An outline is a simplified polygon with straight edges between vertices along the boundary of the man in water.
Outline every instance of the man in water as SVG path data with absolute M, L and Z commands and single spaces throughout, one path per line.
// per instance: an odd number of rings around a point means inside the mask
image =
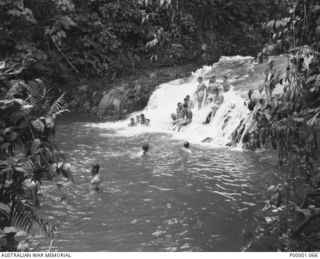
M 231 86 L 231 85 L 228 80 L 228 77 L 226 76 L 224 76 L 224 79 L 223 84 L 222 82 L 224 92 L 228 92 L 230 90 Z
M 147 156 L 147 152 L 149 151 L 149 144 L 143 144 L 142 149 L 142 150 L 139 154 L 140 157 Z
M 91 168 L 90 172 L 91 174 L 91 184 L 92 190 L 97 191 L 102 191 L 101 186 L 100 188 L 101 181 L 101 177 L 99 172 L 100 166 L 99 164 L 94 164 Z
M 140 116 L 138 115 L 136 115 L 136 124 L 137 126 L 140 122 Z
M 190 143 L 187 141 L 185 141 L 183 145 L 183 151 L 188 152 L 186 153 L 191 153 L 191 150 L 189 149 L 190 147 Z
M 202 104 L 203 100 L 203 98 L 204 98 L 206 94 L 206 90 L 207 88 L 204 82 L 203 83 L 203 78 L 201 77 L 199 77 L 198 80 L 199 83 L 197 87 L 196 93 L 198 105 L 198 109 L 201 109 Z
M 133 127 L 137 125 L 135 122 L 135 118 L 134 120 L 133 116 L 130 120 L 130 124 L 128 125 L 129 127 Z
M 146 119 L 144 114 L 141 114 L 140 117 L 140 123 L 141 125 L 145 125 L 145 121 Z
M 146 119 L 145 122 L 145 126 L 150 126 L 150 119 Z

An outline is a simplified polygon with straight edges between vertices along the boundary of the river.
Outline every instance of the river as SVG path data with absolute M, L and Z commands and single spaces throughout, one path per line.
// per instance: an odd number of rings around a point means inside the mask
M 52 223 L 58 222 L 61 227 L 52 244 L 51 251 L 240 251 L 248 242 L 243 235 L 243 229 L 250 225 L 255 212 L 264 205 L 265 191 L 277 170 L 274 163 L 258 153 L 251 152 L 225 146 L 232 130 L 237 126 L 234 122 L 247 116 L 247 110 L 240 106 L 244 104 L 242 97 L 247 89 L 262 79 L 254 70 L 254 64 L 251 58 L 239 58 L 235 60 L 227 60 L 222 64 L 213 66 L 215 73 L 230 74 L 234 89 L 230 95 L 235 104 L 231 113 L 232 122 L 218 132 L 216 124 L 223 125 L 223 111 L 214 126 L 205 126 L 199 121 L 195 120 L 195 125 L 178 133 L 172 133 L 169 129 L 170 119 L 169 110 L 175 106 L 178 97 L 193 91 L 196 77 L 200 74 L 210 74 L 212 67 L 199 71 L 191 79 L 175 81 L 159 87 L 151 97 L 148 106 L 143 112 L 150 118 L 153 125 L 150 129 L 139 128 L 127 130 L 128 121 L 113 123 L 101 123 L 82 121 L 75 119 L 62 119 L 58 124 L 55 141 L 66 156 L 73 169 L 75 184 L 65 184 L 64 191 L 65 198 L 63 202 L 54 182 L 43 183 L 42 209 L 38 213 Z M 103 193 L 93 193 L 89 190 L 90 174 L 86 171 L 95 161 L 100 164 L 103 181 Z M 145 157 L 137 157 L 143 143 L 150 143 L 150 154 Z M 47 250 L 50 244 L 49 240 L 38 239 L 38 250 Z M 191 142 L 191 154 L 182 149 L 183 140 L 187 139 Z M 214 137 L 214 143 L 202 144 L 199 140 L 209 136 Z M 194 112 L 195 116 L 205 116 L 205 110 Z

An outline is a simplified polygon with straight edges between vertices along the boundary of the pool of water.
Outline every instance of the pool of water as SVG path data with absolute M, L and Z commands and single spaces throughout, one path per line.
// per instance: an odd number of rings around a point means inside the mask
M 264 204 L 263 196 L 265 188 L 272 175 L 276 172 L 276 168 L 254 153 L 238 151 L 227 148 L 211 148 L 195 145 L 191 146 L 192 154 L 182 151 L 182 141 L 172 139 L 169 135 L 160 133 L 148 133 L 127 137 L 121 136 L 109 129 L 90 127 L 91 124 L 69 120 L 59 124 L 55 141 L 72 165 L 76 183 L 64 186 L 65 200 L 61 202 L 61 194 L 54 183 L 44 183 L 42 202 L 42 207 L 38 213 L 52 223 L 59 222 L 61 229 L 53 241 L 51 251 L 239 251 L 247 244 L 242 234 L 242 229 L 251 219 L 254 212 Z M 90 174 L 86 171 L 94 161 L 100 163 L 103 180 L 103 193 L 93 193 L 89 191 Z M 143 143 L 149 143 L 151 148 L 149 156 L 140 158 L 136 155 Z M 37 249 L 43 251 L 48 249 L 50 241 L 41 239 Z

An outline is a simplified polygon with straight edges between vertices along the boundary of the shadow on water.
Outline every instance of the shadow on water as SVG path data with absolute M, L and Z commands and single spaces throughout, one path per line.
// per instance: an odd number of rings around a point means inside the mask
M 255 210 L 263 205 L 262 192 L 265 188 L 267 181 L 276 169 L 268 163 L 261 163 L 255 153 L 234 151 L 226 148 L 212 149 L 193 145 L 191 154 L 182 151 L 182 141 L 170 139 L 166 134 L 154 133 L 131 137 L 121 137 L 106 129 L 87 127 L 84 122 L 64 121 L 58 125 L 56 142 L 66 155 L 74 171 L 75 184 L 65 184 L 64 191 L 66 198 L 61 202 L 61 197 L 53 183 L 46 183 L 42 191 L 43 208 L 40 212 L 42 216 L 53 222 L 58 221 L 63 229 L 54 241 L 52 251 L 226 251 L 239 251 L 246 243 L 241 233 L 244 226 L 251 218 Z M 88 184 L 91 176 L 85 171 L 94 161 L 100 164 L 104 184 L 102 193 L 90 193 Z M 150 143 L 150 156 L 140 158 L 136 156 L 144 142 Z M 47 250 L 48 242 L 42 242 L 38 249 Z

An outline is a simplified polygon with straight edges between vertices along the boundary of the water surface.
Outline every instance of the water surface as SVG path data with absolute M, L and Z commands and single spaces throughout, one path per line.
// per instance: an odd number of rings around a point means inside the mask
M 226 251 L 239 251 L 246 243 L 242 235 L 242 229 L 251 219 L 254 212 L 263 205 L 263 192 L 271 176 L 277 171 L 273 166 L 258 159 L 257 155 L 251 152 L 234 151 L 227 148 L 204 148 L 203 146 L 191 145 L 192 154 L 182 151 L 182 140 L 173 140 L 166 134 L 152 133 L 129 137 L 120 136 L 110 130 L 90 127 L 84 122 L 64 122 L 58 125 L 56 140 L 61 150 L 67 157 L 73 168 L 75 184 L 66 186 L 64 192 L 67 198 L 61 202 L 59 193 L 54 183 L 46 183 L 43 192 L 41 214 L 52 222 L 59 222 L 61 226 L 60 234 L 54 240 L 51 251 Z M 102 193 L 93 193 L 89 191 L 90 174 L 84 170 L 95 162 L 99 162 L 104 183 Z M 136 157 L 142 143 L 149 143 L 151 147 L 149 156 L 141 158 Z M 49 241 L 41 241 L 40 250 L 48 249 Z

